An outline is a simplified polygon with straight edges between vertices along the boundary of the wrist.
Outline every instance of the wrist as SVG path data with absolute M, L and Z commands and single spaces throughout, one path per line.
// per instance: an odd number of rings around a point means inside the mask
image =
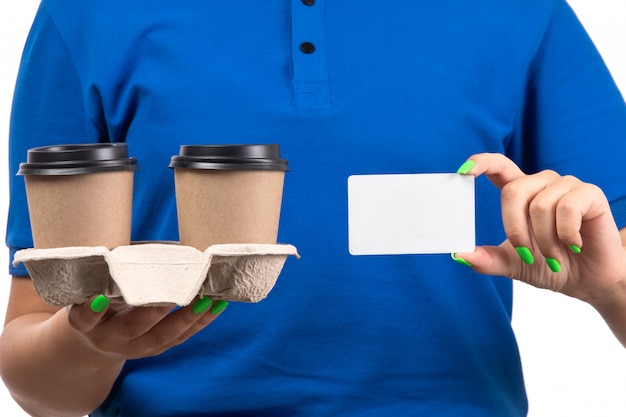
M 623 280 L 606 289 L 587 292 L 584 297 L 578 297 L 589 304 L 599 313 L 621 344 L 626 348 L 626 280 Z

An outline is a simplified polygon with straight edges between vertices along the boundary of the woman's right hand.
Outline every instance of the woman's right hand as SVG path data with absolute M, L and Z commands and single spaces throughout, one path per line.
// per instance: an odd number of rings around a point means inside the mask
M 5 326 L 0 338 L 0 371 L 3 381 L 17 403 L 33 417 L 79 417 L 90 413 L 105 400 L 118 377 L 126 360 L 158 355 L 168 349 L 183 342 L 214 321 L 227 305 L 225 301 L 212 302 L 206 297 L 184 307 L 132 307 L 119 303 L 110 303 L 101 296 L 94 297 L 85 303 L 64 308 L 47 304 L 39 297 L 31 280 L 26 277 L 13 277 L 5 319 Z

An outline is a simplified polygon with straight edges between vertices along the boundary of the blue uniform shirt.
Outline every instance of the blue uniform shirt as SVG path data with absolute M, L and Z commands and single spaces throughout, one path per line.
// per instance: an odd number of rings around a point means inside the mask
M 219 320 L 183 344 L 157 357 L 128 361 L 109 397 L 92 416 L 351 416 L 524 416 L 527 406 L 519 357 L 511 325 L 511 282 L 504 278 L 481 276 L 441 255 L 350 257 L 347 248 L 347 176 L 354 174 L 454 172 L 473 152 L 505 152 L 528 172 L 549 168 L 600 185 L 613 204 L 619 226 L 625 225 L 622 200 L 626 195 L 626 114 L 624 101 L 588 36 L 564 0 L 403 1 L 292 1 L 108 0 L 44 0 L 28 39 L 16 89 L 10 137 L 11 200 L 7 242 L 12 251 L 32 246 L 23 183 L 15 174 L 29 148 L 48 144 L 123 141 L 140 164 L 135 181 L 133 240 L 177 240 L 173 174 L 167 165 L 182 143 L 278 143 L 292 170 L 286 175 L 279 241 L 297 246 L 302 259 L 289 259 L 272 293 L 259 304 L 233 303 Z M 484 178 L 477 179 L 477 244 L 499 244 L 503 239 L 497 190 Z M 21 267 L 10 272 L 25 275 Z

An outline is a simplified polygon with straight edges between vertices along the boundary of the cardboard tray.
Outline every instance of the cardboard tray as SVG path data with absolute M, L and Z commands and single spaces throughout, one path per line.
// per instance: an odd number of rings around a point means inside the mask
M 203 252 L 192 247 L 169 243 L 154 243 L 149 242 L 118 247 L 112 250 L 102 247 L 72 247 L 45 249 L 27 249 L 16 252 L 13 264 L 23 263 L 30 274 L 36 290 L 43 300 L 50 304 L 61 306 L 82 303 L 95 294 L 103 294 L 115 301 L 124 302 L 131 306 L 165 305 L 173 304 L 182 306 L 187 305 L 198 295 L 206 295 L 213 299 L 222 299 L 230 301 L 257 302 L 265 298 L 274 286 L 288 256 L 300 257 L 295 246 L 284 244 L 232 244 L 212 245 Z

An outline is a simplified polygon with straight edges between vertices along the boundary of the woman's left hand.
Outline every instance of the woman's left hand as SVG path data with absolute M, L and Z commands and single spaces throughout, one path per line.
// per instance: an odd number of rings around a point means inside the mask
M 600 188 L 571 176 L 563 176 L 549 170 L 530 175 L 523 173 L 517 165 L 503 155 L 482 153 L 471 156 L 458 172 L 475 176 L 486 175 L 493 184 L 501 190 L 502 219 L 507 239 L 498 246 L 479 246 L 473 253 L 456 253 L 453 257 L 463 260 L 479 273 L 506 276 L 542 288 L 548 289 L 581 299 L 596 305 L 603 302 L 618 287 L 623 290 L 626 284 L 626 256 L 619 231 L 616 226 L 607 199 Z

